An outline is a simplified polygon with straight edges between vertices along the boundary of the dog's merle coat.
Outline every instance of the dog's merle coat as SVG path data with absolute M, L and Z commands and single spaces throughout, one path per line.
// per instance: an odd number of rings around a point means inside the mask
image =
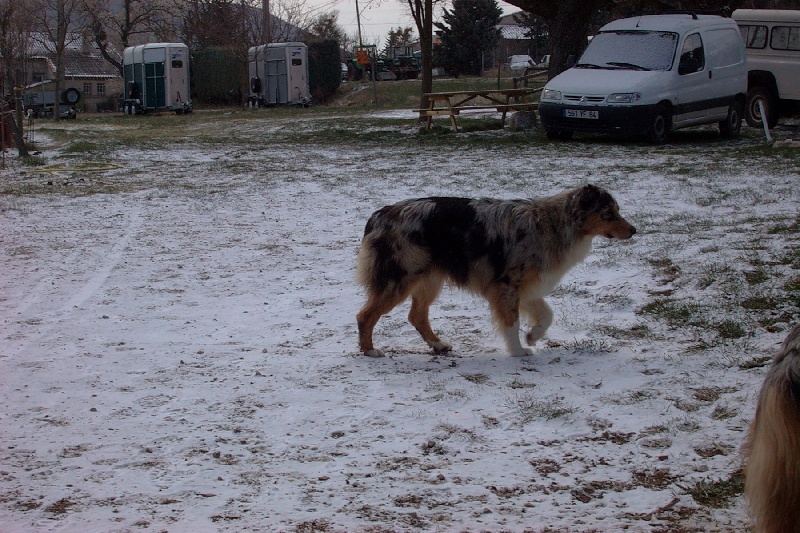
M 760 391 L 755 416 L 750 426 L 743 450 L 745 458 L 745 493 L 755 525 L 754 532 L 763 533 L 800 532 L 800 325 L 795 325 L 786 338 L 780 350 L 773 360 Z
M 597 235 L 626 239 L 631 237 L 636 230 L 618 214 L 618 206 L 609 193 L 590 184 L 549 198 L 514 200 L 437 197 L 406 200 L 376 211 L 367 222 L 358 261 L 358 278 L 367 291 L 367 302 L 358 315 L 360 348 L 366 355 L 382 356 L 372 345 L 372 331 L 379 318 L 411 295 L 412 303 L 409 319 L 429 345 L 436 351 L 447 351 L 452 348 L 433 333 L 428 320 L 428 308 L 438 295 L 445 281 L 485 296 L 490 302 L 495 320 L 503 332 L 509 351 L 514 354 L 531 353 L 521 346 L 518 335 L 520 311 L 527 315 L 531 326 L 526 339 L 530 345 L 543 336 L 552 319 L 552 312 L 543 299 L 570 267 L 584 259 L 591 249 L 592 238 Z

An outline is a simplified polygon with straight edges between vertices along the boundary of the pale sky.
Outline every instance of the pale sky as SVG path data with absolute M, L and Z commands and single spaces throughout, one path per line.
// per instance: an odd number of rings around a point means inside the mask
M 358 0 L 358 6 L 361 12 L 361 36 L 364 44 L 378 44 L 381 48 L 384 44 L 389 31 L 398 27 L 414 27 L 414 35 L 418 37 L 415 24 L 409 13 L 407 0 Z M 356 0 L 308 0 L 310 4 L 318 7 L 321 12 L 339 11 L 339 23 L 345 30 L 348 36 L 358 36 L 358 30 L 356 12 Z M 503 15 L 519 11 L 517 7 L 498 1 L 499 5 L 502 10 Z

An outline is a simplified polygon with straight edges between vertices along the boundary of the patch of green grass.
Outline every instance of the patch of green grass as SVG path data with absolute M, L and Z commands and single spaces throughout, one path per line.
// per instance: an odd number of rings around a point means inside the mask
M 742 308 L 754 311 L 766 311 L 778 309 L 781 304 L 781 300 L 772 297 L 764 296 L 756 296 L 743 300 L 740 304 Z
M 730 407 L 730 406 L 726 404 L 724 405 L 719 405 L 715 406 L 711 414 L 711 418 L 715 420 L 726 420 L 734 417 L 738 414 L 738 410 Z
M 670 258 L 664 257 L 662 258 L 654 258 L 649 260 L 650 265 L 659 272 L 660 276 L 659 280 L 664 284 L 674 281 L 681 275 L 681 268 L 677 265 Z
M 745 336 L 746 332 L 740 323 L 730 320 L 726 320 L 715 324 L 715 328 L 720 336 L 725 339 L 737 339 Z
M 475 384 L 485 384 L 491 381 L 488 375 L 481 373 L 470 374 L 462 373 L 461 376 L 466 380 L 471 382 Z
M 792 223 L 786 224 L 779 224 L 771 227 L 767 230 L 768 234 L 796 234 L 800 232 L 800 215 L 798 215 Z
M 766 270 L 762 268 L 758 268 L 751 271 L 744 272 L 744 276 L 749 285 L 755 285 L 763 283 L 769 280 L 770 276 Z
M 785 282 L 784 286 L 785 290 L 791 292 L 795 292 L 800 291 L 800 275 L 792 278 Z
M 701 480 L 688 487 L 682 487 L 698 504 L 709 507 L 716 508 L 725 508 L 730 506 L 733 499 L 741 495 L 744 489 L 744 478 L 743 471 L 739 469 L 726 478 L 722 478 L 715 480 Z
M 43 166 L 46 164 L 46 160 L 42 157 L 38 156 L 28 156 L 21 159 L 22 164 L 26 166 Z
M 742 370 L 746 370 L 763 367 L 767 365 L 774 358 L 771 356 L 758 356 L 747 360 L 741 361 L 737 366 Z
M 640 309 L 640 313 L 650 314 L 658 318 L 666 321 L 670 326 L 675 327 L 685 326 L 690 324 L 698 307 L 696 304 L 686 303 L 681 302 L 673 298 L 658 298 L 646 304 Z
M 65 148 L 64 148 L 63 152 L 68 154 L 85 153 L 94 152 L 98 150 L 98 145 L 88 141 L 82 140 L 71 143 Z
M 558 397 L 548 400 L 543 400 L 535 398 L 532 394 L 527 393 L 517 395 L 507 400 L 507 404 L 517 408 L 522 418 L 522 425 L 539 419 L 551 420 L 577 412 L 577 408 L 566 403 L 563 397 Z

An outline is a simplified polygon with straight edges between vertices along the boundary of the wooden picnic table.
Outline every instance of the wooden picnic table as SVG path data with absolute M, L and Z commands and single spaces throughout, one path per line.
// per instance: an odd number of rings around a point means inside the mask
M 430 129 L 434 116 L 449 116 L 453 130 L 459 132 L 455 117 L 462 111 L 473 110 L 484 110 L 493 109 L 503 114 L 501 120 L 504 128 L 507 111 L 538 110 L 538 102 L 531 102 L 529 97 L 542 89 L 524 88 L 509 88 L 507 89 L 497 89 L 425 93 L 429 103 L 428 108 L 413 110 L 422 116 L 427 117 L 426 129 Z

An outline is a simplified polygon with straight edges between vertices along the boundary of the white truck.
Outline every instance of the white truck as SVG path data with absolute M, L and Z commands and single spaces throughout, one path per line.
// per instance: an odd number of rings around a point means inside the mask
M 568 140 L 574 132 L 634 134 L 644 135 L 654 144 L 665 143 L 672 130 L 696 125 L 717 123 L 722 136 L 731 137 L 739 134 L 747 86 L 745 50 L 736 23 L 727 17 L 688 13 L 649 15 L 617 20 L 602 27 L 574 66 L 550 80 L 543 89 L 539 107 L 540 121 L 549 139 Z
M 761 104 L 769 127 L 774 127 L 778 122 L 780 117 L 797 113 L 800 109 L 800 10 L 736 9 L 731 16 L 739 25 L 746 48 L 748 68 L 748 79 L 747 102 L 745 109 L 745 119 L 750 126 L 762 127 Z

